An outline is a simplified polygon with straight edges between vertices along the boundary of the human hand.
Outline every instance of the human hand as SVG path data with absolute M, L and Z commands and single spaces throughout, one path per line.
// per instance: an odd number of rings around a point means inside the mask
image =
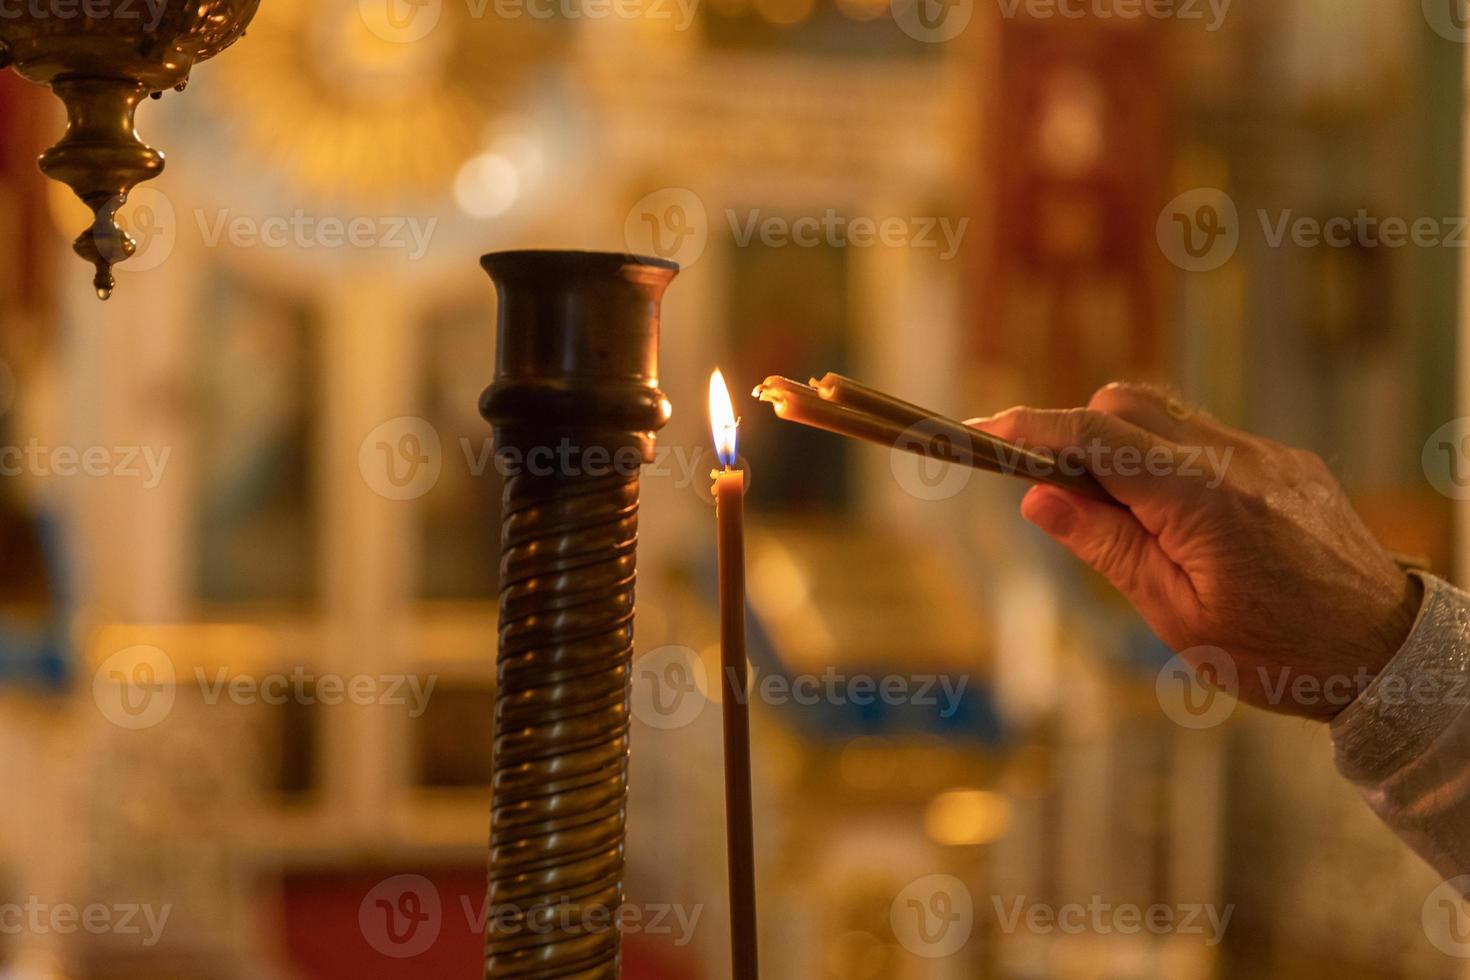
M 1123 507 L 1101 503 L 1047 485 L 1031 488 L 1021 505 L 1024 516 L 1110 580 L 1162 640 L 1198 669 L 1216 655 L 1203 648 L 1223 648 L 1235 667 L 1240 700 L 1274 711 L 1329 720 L 1347 706 L 1403 645 L 1415 621 L 1423 587 L 1398 567 L 1365 527 L 1323 461 L 1316 455 L 1234 430 L 1147 386 L 1111 385 L 1097 392 L 1086 409 L 1055 411 L 1018 408 L 970 424 L 1002 439 L 1052 451 L 1061 463 L 1079 458 Z

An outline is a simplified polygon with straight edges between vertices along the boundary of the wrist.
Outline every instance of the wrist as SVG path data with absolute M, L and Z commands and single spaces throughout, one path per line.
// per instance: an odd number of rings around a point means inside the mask
M 1406 643 L 1412 631 L 1424 601 L 1424 588 L 1422 580 L 1416 575 L 1402 571 L 1402 579 L 1398 601 L 1384 625 L 1380 652 L 1383 660 L 1375 666 L 1375 673 L 1380 671 L 1393 659 Z
M 1431 575 L 1416 572 L 1412 577 L 1423 598 L 1406 641 L 1360 697 L 1331 723 L 1340 772 L 1359 785 L 1375 785 L 1417 760 L 1467 707 L 1460 688 L 1470 669 L 1470 646 L 1465 639 L 1465 623 L 1470 620 L 1470 595 Z
M 1373 683 L 1404 647 L 1412 633 L 1424 601 L 1424 585 L 1419 577 L 1400 569 L 1394 597 L 1385 599 L 1385 612 L 1362 653 L 1359 696 Z M 1339 717 L 1351 704 L 1334 713 L 1334 718 Z

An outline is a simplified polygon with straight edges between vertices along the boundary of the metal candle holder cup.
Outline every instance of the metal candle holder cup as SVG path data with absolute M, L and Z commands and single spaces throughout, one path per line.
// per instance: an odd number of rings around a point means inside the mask
M 524 250 L 486 255 L 481 263 L 494 281 L 499 299 L 496 377 L 481 399 L 481 413 L 495 428 L 495 448 L 508 475 L 504 494 L 498 679 L 485 976 L 618 978 L 621 939 L 614 925 L 621 902 L 630 721 L 629 688 L 633 635 L 639 465 L 653 458 L 655 433 L 669 419 L 670 405 L 656 384 L 660 299 L 678 269 L 673 263 L 624 254 Z

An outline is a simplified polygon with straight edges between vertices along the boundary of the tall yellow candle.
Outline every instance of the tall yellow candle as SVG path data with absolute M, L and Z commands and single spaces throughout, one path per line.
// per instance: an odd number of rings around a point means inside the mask
M 717 539 L 726 809 L 733 980 L 755 980 L 758 976 L 758 948 L 756 924 L 748 700 L 748 670 L 745 645 L 745 570 L 743 524 L 744 471 L 737 468 L 737 420 L 723 376 L 717 369 L 711 377 L 709 399 L 711 425 L 721 468 L 712 473 L 717 516 Z

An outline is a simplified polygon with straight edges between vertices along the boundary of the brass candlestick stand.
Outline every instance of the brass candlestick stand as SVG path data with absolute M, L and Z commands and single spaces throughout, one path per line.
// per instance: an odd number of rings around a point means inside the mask
M 499 299 L 496 379 L 481 398 L 481 413 L 495 426 L 495 451 L 508 476 L 504 494 L 498 680 L 486 962 L 488 978 L 618 978 L 620 962 L 617 910 L 622 901 L 639 466 L 652 460 L 655 433 L 669 418 L 670 404 L 657 387 L 658 303 L 678 268 L 670 262 L 621 254 L 525 251 L 487 255 L 481 262 L 495 284 Z
M 67 107 L 68 127 L 62 139 L 39 157 L 40 168 L 47 176 L 67 184 L 93 210 L 94 223 L 75 240 L 74 250 L 95 267 L 94 285 L 100 298 L 107 299 L 116 283 L 111 267 L 134 254 L 137 243 L 117 224 L 116 215 L 134 186 L 163 172 L 164 154 L 142 142 L 134 128 L 135 109 L 145 96 L 159 97 L 165 89 L 184 89 L 194 64 L 214 56 L 241 37 L 261 0 L 97 0 L 91 3 L 16 3 L 0 17 L 0 67 L 13 66 L 24 78 L 49 86 Z

